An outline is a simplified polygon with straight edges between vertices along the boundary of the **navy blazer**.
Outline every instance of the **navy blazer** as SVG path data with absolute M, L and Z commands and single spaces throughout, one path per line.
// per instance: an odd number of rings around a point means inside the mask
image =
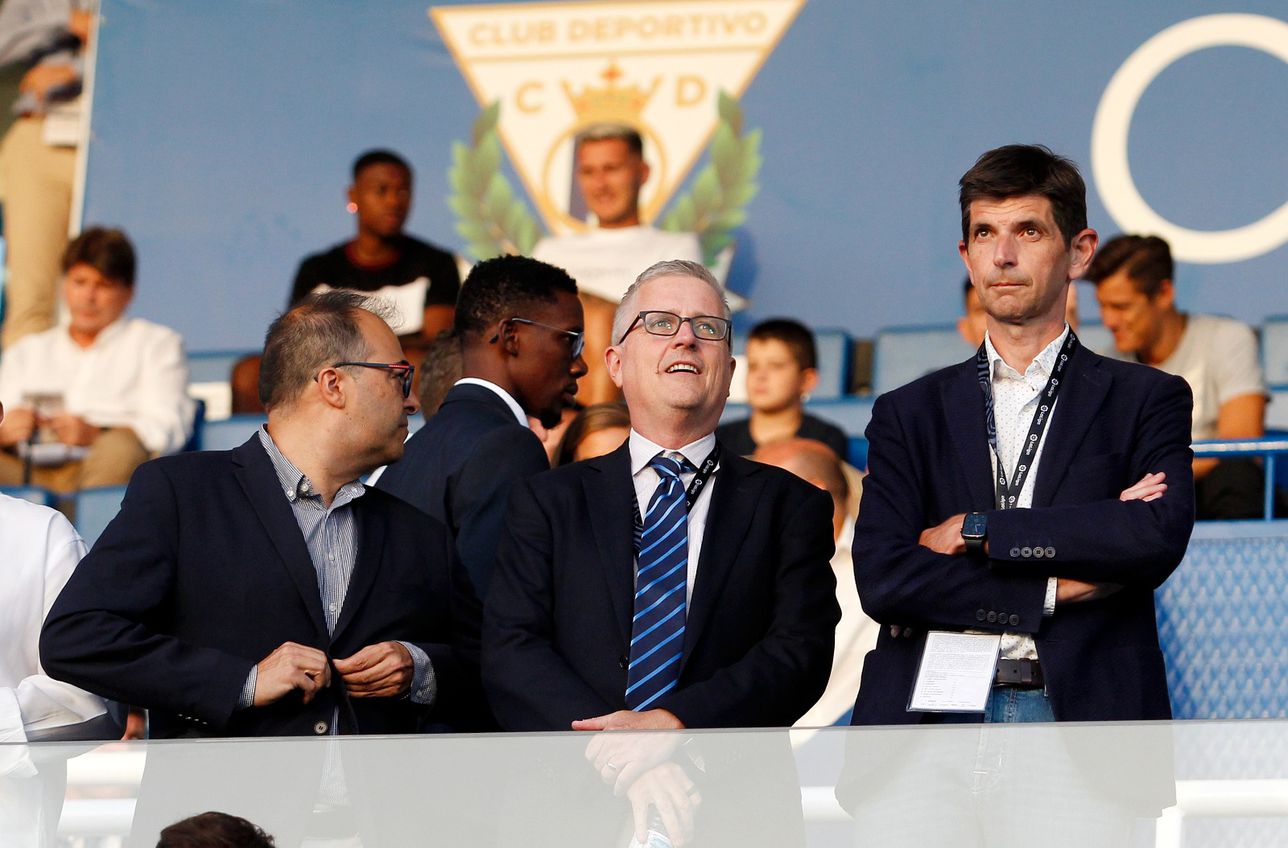
M 50 675 L 120 702 L 150 708 L 153 737 L 201 735 L 244 736 L 314 734 L 339 710 L 342 731 L 367 733 L 410 732 L 427 723 L 465 724 L 481 707 L 477 675 L 478 604 L 465 573 L 454 560 L 447 531 L 390 495 L 371 489 L 352 502 L 360 540 L 356 564 L 333 635 L 328 635 L 315 570 L 303 537 L 267 453 L 256 435 L 233 451 L 179 454 L 144 463 L 134 474 L 119 512 L 72 576 L 46 618 L 40 644 L 42 663 Z M 432 663 L 439 694 L 433 709 L 399 698 L 348 698 L 334 670 L 331 686 L 305 705 L 297 693 L 261 708 L 236 709 L 250 669 L 287 640 L 317 648 L 334 658 L 346 658 L 366 646 L 388 640 L 410 641 L 425 650 Z
M 478 596 L 485 597 L 510 494 L 515 482 L 550 468 L 549 459 L 538 437 L 519 423 L 510 407 L 494 392 L 483 386 L 467 384 L 452 387 L 439 409 L 408 442 L 402 458 L 388 467 L 376 484 L 446 525 L 455 540 L 457 556 L 474 582 Z
M 1059 720 L 1126 720 L 1170 717 L 1170 706 L 1155 619 L 1153 592 L 1182 560 L 1194 522 L 1190 440 L 1191 392 L 1184 380 L 1149 367 L 1109 360 L 1080 347 L 1069 364 L 1034 480 L 1032 509 L 996 510 L 983 400 L 974 359 L 929 375 L 878 398 L 868 430 L 869 465 L 853 547 L 856 581 L 864 610 L 880 623 L 899 626 L 898 637 L 883 627 L 874 651 L 866 658 L 852 722 L 878 724 L 978 720 L 979 716 L 949 717 L 905 711 L 928 629 L 1028 633 L 1035 638 L 1054 715 Z M 954 515 L 972 511 L 987 512 L 988 559 L 938 554 L 918 544 L 919 533 Z M 1042 616 L 1048 575 L 1122 587 L 1099 600 L 1058 605 L 1052 617 Z M 1149 472 L 1165 471 L 1168 490 L 1159 500 L 1119 502 L 1119 493 Z
M 839 619 L 832 569 L 831 500 L 825 493 L 784 471 L 725 453 L 712 483 L 711 501 L 688 613 L 679 686 L 655 702 L 690 727 L 789 726 L 819 698 L 830 674 L 835 626 Z M 495 716 L 509 730 L 568 730 L 572 721 L 624 709 L 634 592 L 633 496 L 628 443 L 611 454 L 552 470 L 519 484 L 514 492 L 484 613 L 484 684 Z

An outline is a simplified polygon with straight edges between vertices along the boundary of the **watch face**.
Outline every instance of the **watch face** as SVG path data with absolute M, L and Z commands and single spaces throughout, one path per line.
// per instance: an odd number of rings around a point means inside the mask
M 969 538 L 983 538 L 986 531 L 986 518 L 983 514 L 977 513 L 968 513 L 963 521 L 962 536 Z

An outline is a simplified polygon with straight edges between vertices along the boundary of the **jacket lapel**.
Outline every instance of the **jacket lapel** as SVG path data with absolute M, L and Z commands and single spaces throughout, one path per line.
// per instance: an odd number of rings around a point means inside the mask
M 1100 357 L 1080 346 L 1068 366 L 1069 372 L 1058 396 L 1039 462 L 1038 473 L 1034 482 L 1033 507 L 1049 506 L 1072 462 L 1089 428 L 1107 397 L 1112 378 L 1100 368 Z
M 606 456 L 588 460 L 583 483 L 592 530 L 600 560 L 600 569 L 613 607 L 618 617 L 624 644 L 629 645 L 634 608 L 634 554 L 633 485 L 630 470 L 629 444 L 624 445 Z
M 764 483 L 757 464 L 723 451 L 720 464 L 712 482 L 711 502 L 704 529 L 698 566 L 686 623 L 682 669 L 699 641 L 727 582 L 756 509 L 757 500 Z
M 236 477 L 279 557 L 296 587 L 323 644 L 327 644 L 329 638 L 322 609 L 316 572 L 297 522 L 282 489 L 274 468 L 256 433 L 240 447 L 233 451 Z
M 384 561 L 383 551 L 387 534 L 388 512 L 370 508 L 368 493 L 350 503 L 349 509 L 354 510 L 355 525 L 358 530 L 356 559 L 341 611 L 332 638 L 337 641 L 345 629 L 352 621 L 376 581 L 376 577 Z
M 944 383 L 941 390 L 942 404 L 946 427 L 952 441 L 953 451 L 967 484 L 971 504 L 975 510 L 981 511 L 993 508 L 996 502 L 986 423 L 984 398 L 979 384 L 974 359 L 959 367 L 960 373 Z

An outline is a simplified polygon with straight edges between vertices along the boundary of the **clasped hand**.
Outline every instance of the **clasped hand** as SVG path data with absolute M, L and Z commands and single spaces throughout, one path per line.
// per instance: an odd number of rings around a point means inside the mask
M 283 643 L 258 664 L 254 705 L 263 706 L 280 700 L 295 690 L 301 691 L 303 703 L 307 704 L 331 684 L 333 667 L 352 697 L 393 697 L 402 695 L 409 690 L 414 674 L 414 666 L 410 653 L 398 642 L 389 641 L 366 647 L 347 658 L 330 661 L 325 653 L 319 649 L 292 642 Z

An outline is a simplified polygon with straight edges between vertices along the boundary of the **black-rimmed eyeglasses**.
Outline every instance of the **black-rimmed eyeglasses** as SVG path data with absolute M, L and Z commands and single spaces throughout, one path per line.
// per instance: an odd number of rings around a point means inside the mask
M 359 367 L 385 370 L 391 372 L 396 378 L 400 379 L 402 395 L 405 400 L 410 396 L 414 375 L 415 367 L 405 360 L 394 363 L 384 363 L 349 361 L 333 363 L 332 367 Z
M 508 321 L 536 326 L 551 330 L 569 337 L 571 349 L 571 356 L 574 360 L 581 356 L 584 351 L 585 343 L 584 332 L 572 331 L 553 326 L 529 319 L 518 317 L 510 317 Z M 495 341 L 497 337 L 492 339 Z
M 617 343 L 621 344 L 630 333 L 638 326 L 643 326 L 646 332 L 652 335 L 670 337 L 677 335 L 682 325 L 687 322 L 696 338 L 707 341 L 719 341 L 728 338 L 731 326 L 730 321 L 720 317 L 702 315 L 689 317 L 682 317 L 672 312 L 651 310 L 640 312 Z

